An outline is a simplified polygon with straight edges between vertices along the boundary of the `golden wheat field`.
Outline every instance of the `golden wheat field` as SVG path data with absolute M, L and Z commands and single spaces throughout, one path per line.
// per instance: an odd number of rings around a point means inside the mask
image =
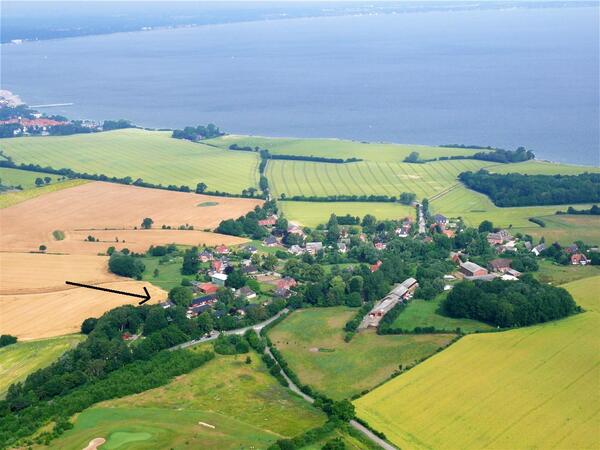
M 107 270 L 107 257 L 83 255 L 58 255 L 15 253 L 0 253 L 1 278 L 0 303 L 0 334 L 10 334 L 24 340 L 56 336 L 79 331 L 82 321 L 89 317 L 98 317 L 108 310 L 124 304 L 135 304 L 141 300 L 138 298 L 65 285 L 66 280 L 87 284 L 92 284 L 111 289 L 143 294 L 143 286 L 147 287 L 152 297 L 151 303 L 166 299 L 166 292 L 148 283 L 134 281 L 111 274 Z
M 403 449 L 509 449 L 532 448 L 585 449 L 598 448 L 600 438 L 600 300 L 597 294 L 600 282 L 599 276 L 580 280 L 564 285 L 587 311 L 564 320 L 506 332 L 466 336 L 454 345 L 354 402 L 359 416 L 375 428 L 385 433 L 389 440 Z
M 216 227 L 221 220 L 228 218 L 237 218 L 261 204 L 262 200 L 214 197 L 185 193 L 98 182 L 92 182 L 40 196 L 2 210 L 0 217 L 0 250 L 26 252 L 37 250 L 40 245 L 45 245 L 48 252 L 80 254 L 95 254 L 106 251 L 108 246 L 127 247 L 136 251 L 146 250 L 151 244 L 174 243 L 192 245 L 237 244 L 245 241 L 239 238 L 199 231 Z M 139 230 L 142 220 L 147 217 L 154 220 L 153 230 Z M 162 230 L 163 225 L 175 228 L 186 224 L 194 227 L 194 231 Z M 91 235 L 102 242 L 85 242 L 86 238 Z

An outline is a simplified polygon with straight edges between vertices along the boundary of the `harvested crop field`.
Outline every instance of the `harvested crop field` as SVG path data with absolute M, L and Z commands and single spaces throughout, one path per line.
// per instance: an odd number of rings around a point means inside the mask
M 124 304 L 133 304 L 139 302 L 139 298 L 64 285 L 66 280 L 87 284 L 99 285 L 105 288 L 122 290 L 143 295 L 143 286 L 147 287 L 152 297 L 151 302 L 156 302 L 166 298 L 166 292 L 147 283 L 129 280 L 112 274 L 107 271 L 107 257 L 83 255 L 63 255 L 0 253 L 0 264 L 2 268 L 0 282 L 0 334 L 8 334 L 15 335 L 21 340 L 49 337 L 78 332 L 82 321 L 89 317 L 98 317 L 106 311 Z
M 4 251 L 36 251 L 41 244 L 46 246 L 48 252 L 58 252 L 78 254 L 95 254 L 105 251 L 108 246 L 125 247 L 138 251 L 147 249 L 150 244 L 176 243 L 189 245 L 208 244 L 237 244 L 245 241 L 239 238 L 196 231 L 215 228 L 222 219 L 237 218 L 261 204 L 261 200 L 215 197 L 99 182 L 93 182 L 38 197 L 3 210 L 0 219 L 2 234 L 0 238 L 0 249 Z M 153 230 L 134 230 L 146 216 L 154 220 Z M 65 233 L 65 239 L 59 241 L 51 234 L 58 229 Z M 194 231 L 175 230 L 181 225 L 193 225 Z M 90 235 L 104 242 L 87 242 L 83 241 Z M 218 203 L 208 208 L 197 206 L 206 202 Z M 163 225 L 175 228 L 171 230 L 161 230 Z M 126 242 L 115 243 L 117 238 Z
M 57 336 L 76 332 L 80 330 L 81 323 L 88 317 L 98 317 L 109 310 L 125 304 L 138 304 L 139 298 L 82 288 L 73 288 L 64 290 L 33 294 L 12 294 L 0 295 L 0 333 L 17 336 L 21 340 L 25 340 Z M 142 294 L 145 285 L 152 297 L 151 304 L 166 299 L 166 292 L 147 283 L 132 281 L 120 281 L 116 282 L 102 283 L 100 287 Z

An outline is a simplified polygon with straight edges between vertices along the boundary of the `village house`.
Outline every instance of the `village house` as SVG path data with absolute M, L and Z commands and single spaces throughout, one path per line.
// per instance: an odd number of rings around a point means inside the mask
M 571 255 L 571 264 L 574 265 L 587 265 L 589 262 L 588 258 L 583 254 L 581 253 L 575 253 Z
M 512 238 L 512 237 L 508 231 L 504 230 L 499 230 L 501 231 L 490 233 L 488 233 L 487 238 L 488 243 L 493 246 L 500 245 L 513 239 Z
M 455 232 L 453 230 L 445 229 L 442 231 L 442 235 L 443 234 L 449 238 L 453 238 L 455 236 Z
M 436 214 L 433 218 L 436 225 L 439 225 L 442 229 L 446 227 L 448 223 L 448 218 L 440 214 Z
M 223 245 L 220 245 L 215 248 L 216 253 L 223 255 L 229 254 L 230 252 L 229 248 L 227 246 Z
M 296 286 L 297 286 L 297 281 L 293 278 L 288 276 L 281 279 L 277 281 L 277 288 L 283 288 L 290 289 Z
M 488 274 L 488 270 L 472 262 L 466 261 L 468 262 L 460 263 L 459 271 L 468 277 L 476 277 L 483 276 Z
M 533 248 L 531 251 L 535 256 L 539 256 L 546 248 L 545 244 L 543 243 L 541 243 Z
M 345 243 L 341 242 L 336 244 L 339 252 L 342 253 L 346 253 L 347 251 L 347 245 Z
M 488 265 L 490 270 L 494 272 L 498 272 L 505 273 L 511 268 L 510 266 L 512 261 L 510 259 L 504 258 L 500 258 L 492 260 L 488 263 Z
M 381 259 L 380 261 L 379 259 L 376 263 L 370 266 L 370 271 L 373 273 L 377 271 L 381 267 L 382 263 Z
M 265 219 L 259 220 L 258 223 L 261 226 L 268 227 L 272 227 L 276 225 L 277 221 L 277 217 L 273 215 Z
M 225 285 L 225 281 L 227 280 L 228 276 L 225 274 L 216 272 L 211 274 L 211 279 L 214 284 L 221 287 Z
M 206 294 L 213 294 L 217 292 L 219 288 L 217 285 L 209 282 L 195 282 L 195 281 L 191 283 L 194 290 L 194 291 L 199 292 Z
M 305 237 L 305 233 L 304 232 L 299 226 L 295 225 L 289 225 L 287 230 L 288 234 L 293 234 L 297 235 L 301 237 Z
M 283 287 L 279 288 L 277 288 L 274 292 L 274 296 L 287 299 L 287 298 L 291 297 L 292 293 L 292 291 L 290 289 Z
M 259 272 L 258 268 L 254 265 L 253 264 L 250 264 L 242 266 L 241 270 L 244 275 L 253 275 L 258 273 Z
M 387 246 L 386 244 L 381 242 L 378 242 L 374 245 L 377 250 L 385 250 Z
M 209 251 L 208 250 L 204 250 L 199 256 L 198 254 L 198 260 L 204 263 L 207 262 L 212 261 L 214 258 L 213 254 Z
M 524 246 L 527 251 L 531 251 L 533 247 L 531 243 L 532 242 L 526 241 L 524 241 Z
M 188 318 L 196 317 L 196 316 L 209 309 L 217 302 L 217 298 L 216 294 L 209 294 L 193 299 L 189 306 L 186 314 Z
M 243 250 L 251 254 L 255 254 L 257 252 L 257 248 L 253 246 L 247 245 L 249 246 L 245 246 Z
M 296 244 L 293 244 L 288 250 L 288 252 L 294 255 L 300 255 L 304 253 L 305 251 L 302 247 Z
M 277 245 L 278 243 L 277 238 L 274 236 L 268 236 L 263 242 L 264 245 L 268 247 L 273 247 Z
M 236 290 L 235 292 L 235 296 L 245 298 L 249 300 L 257 297 L 257 295 L 252 289 L 247 286 L 243 286 L 243 287 Z
M 311 254 L 314 255 L 318 252 L 322 250 L 323 250 L 323 246 L 322 242 L 310 242 L 306 243 L 306 251 Z
M 227 263 L 223 261 L 219 260 L 213 260 L 211 263 L 211 267 L 214 272 L 217 273 L 223 273 L 227 267 Z
M 574 254 L 578 252 L 579 250 L 577 245 L 576 244 L 572 244 L 564 249 L 567 254 Z

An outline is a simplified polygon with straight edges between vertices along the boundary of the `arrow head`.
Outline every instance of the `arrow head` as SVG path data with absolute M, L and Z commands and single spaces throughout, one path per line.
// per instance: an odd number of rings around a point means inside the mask
M 143 287 L 143 288 L 145 292 L 145 297 L 141 302 L 140 300 L 139 305 L 141 305 L 145 303 L 151 299 L 151 297 L 146 287 Z

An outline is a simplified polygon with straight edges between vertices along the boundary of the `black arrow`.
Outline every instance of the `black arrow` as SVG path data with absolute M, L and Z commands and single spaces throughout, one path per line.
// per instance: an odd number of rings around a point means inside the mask
M 145 299 L 141 301 L 140 300 L 139 305 L 146 303 L 151 297 L 146 287 L 143 287 L 145 293 L 144 295 L 131 293 L 112 289 L 104 288 L 96 286 L 83 284 L 69 281 L 65 281 L 66 284 L 80 287 L 92 289 L 109 292 L 123 295 L 135 297 Z

